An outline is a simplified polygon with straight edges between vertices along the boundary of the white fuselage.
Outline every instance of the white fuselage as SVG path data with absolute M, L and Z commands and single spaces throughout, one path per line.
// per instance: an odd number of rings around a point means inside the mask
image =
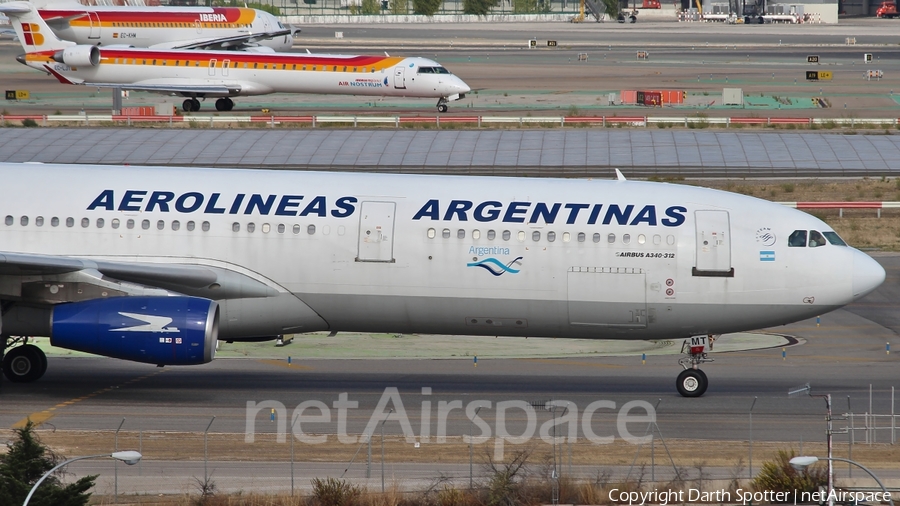
M 74 3 L 56 4 L 39 8 L 40 15 L 50 26 L 59 38 L 80 44 L 101 45 L 129 45 L 145 48 L 156 46 L 170 47 L 201 41 L 251 34 L 269 33 L 285 28 L 273 15 L 260 10 L 245 8 L 115 6 L 86 6 Z M 275 51 L 289 51 L 293 43 L 293 35 L 283 35 L 278 37 L 259 41 L 259 45 L 268 47 Z
M 119 167 L 0 164 L 0 176 L 5 182 L 0 192 L 0 237 L 4 251 L 136 262 L 206 265 L 231 270 L 265 284 L 312 312 L 262 309 L 252 316 L 234 300 L 222 300 L 221 339 L 317 330 L 644 339 L 673 338 L 753 329 L 800 320 L 840 307 L 876 288 L 885 273 L 870 257 L 850 247 L 831 242 L 817 247 L 787 246 L 795 231 L 830 232 L 830 226 L 808 214 L 750 197 L 695 187 L 648 182 L 369 174 L 221 169 Z
M 241 96 L 277 93 L 299 93 L 438 98 L 464 94 L 470 89 L 462 80 L 453 74 L 421 73 L 421 69 L 442 68 L 437 62 L 422 58 L 309 54 L 267 54 L 227 51 L 187 51 L 132 49 L 101 49 L 100 63 L 96 66 L 71 66 L 34 55 L 28 55 L 28 65 L 44 71 L 46 66 L 75 81 L 88 85 L 93 83 L 120 84 L 127 90 L 129 85 L 168 86 L 223 86 L 232 91 L 220 93 L 199 93 L 198 96 Z

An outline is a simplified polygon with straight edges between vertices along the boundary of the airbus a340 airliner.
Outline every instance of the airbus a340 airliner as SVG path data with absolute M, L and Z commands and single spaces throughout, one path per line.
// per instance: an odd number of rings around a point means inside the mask
M 345 331 L 620 339 L 689 339 L 676 387 L 684 396 L 702 396 L 709 382 L 698 366 L 707 360 L 707 336 L 790 323 L 834 310 L 867 294 L 884 282 L 885 270 L 869 256 L 845 244 L 827 224 L 811 215 L 755 198 L 703 188 L 648 182 L 184 168 L 0 164 L 0 294 L 3 336 L 49 336 L 54 346 L 153 364 L 202 364 L 214 359 L 216 340 L 259 340 L 312 331 Z M 2 366 L 6 377 L 19 383 L 37 380 L 47 369 L 43 352 L 23 338 L 14 338 Z
M 85 45 L 118 45 L 162 49 L 242 49 L 262 51 L 289 51 L 293 43 L 293 30 L 279 22 L 273 15 L 263 11 L 248 8 L 135 6 L 85 6 L 73 0 L 32 1 L 38 7 L 40 15 L 59 38 Z
M 176 94 L 187 97 L 183 104 L 185 111 L 199 111 L 199 98 L 217 98 L 216 110 L 230 111 L 234 104 L 230 97 L 282 93 L 298 93 L 437 98 L 438 111 L 445 112 L 449 101 L 461 99 L 471 89 L 459 78 L 434 61 L 422 58 L 280 53 L 269 54 L 239 51 L 161 50 L 126 48 L 102 48 L 59 40 L 40 17 L 33 6 L 25 1 L 0 4 L 0 11 L 9 16 L 26 53 L 16 58 L 19 62 L 52 75 L 62 83 Z

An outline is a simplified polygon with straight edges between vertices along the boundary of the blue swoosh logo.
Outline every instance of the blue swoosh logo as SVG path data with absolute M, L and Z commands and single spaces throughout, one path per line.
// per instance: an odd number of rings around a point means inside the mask
M 477 262 L 467 263 L 467 267 L 479 267 L 483 268 L 495 276 L 500 276 L 505 273 L 515 274 L 520 272 L 520 270 L 510 267 L 515 263 L 523 258 L 520 256 L 505 264 L 493 257 L 486 258 Z

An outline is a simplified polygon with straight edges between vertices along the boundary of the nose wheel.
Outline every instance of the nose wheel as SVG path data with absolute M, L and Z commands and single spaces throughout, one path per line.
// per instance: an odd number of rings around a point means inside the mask
M 678 376 L 676 380 L 676 388 L 683 397 L 700 397 L 706 392 L 708 385 L 708 379 L 705 373 L 698 368 L 701 363 L 713 362 L 715 360 L 708 357 L 707 350 L 711 351 L 715 335 L 693 337 L 684 340 L 681 353 L 688 355 L 679 359 L 679 363 L 684 369 Z
M 679 393 L 685 397 L 699 397 L 704 394 L 708 386 L 708 381 L 707 377 L 703 371 L 698 369 L 686 369 L 679 374 L 676 381 L 676 387 Z
M 447 106 L 448 101 L 443 97 L 439 99 L 437 104 L 437 108 L 440 113 L 446 113 L 448 110 L 448 104 Z

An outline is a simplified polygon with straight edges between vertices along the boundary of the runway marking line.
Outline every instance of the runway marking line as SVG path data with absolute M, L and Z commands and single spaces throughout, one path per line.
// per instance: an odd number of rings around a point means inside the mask
M 268 359 L 259 359 L 258 362 L 270 365 L 291 369 L 302 371 L 307 371 L 314 370 L 314 368 L 310 366 L 295 364 L 288 364 L 286 360 Z
M 29 420 L 37 426 L 39 426 L 49 420 L 56 414 L 53 412 L 60 408 L 64 408 L 88 399 L 110 391 L 116 388 L 120 388 L 149 378 L 166 371 L 165 369 L 161 369 L 150 374 L 132 379 L 117 386 L 103 388 L 89 394 L 59 403 L 52 407 L 45 410 L 33 413 L 14 423 L 11 427 L 13 429 L 20 429 L 25 427 Z

